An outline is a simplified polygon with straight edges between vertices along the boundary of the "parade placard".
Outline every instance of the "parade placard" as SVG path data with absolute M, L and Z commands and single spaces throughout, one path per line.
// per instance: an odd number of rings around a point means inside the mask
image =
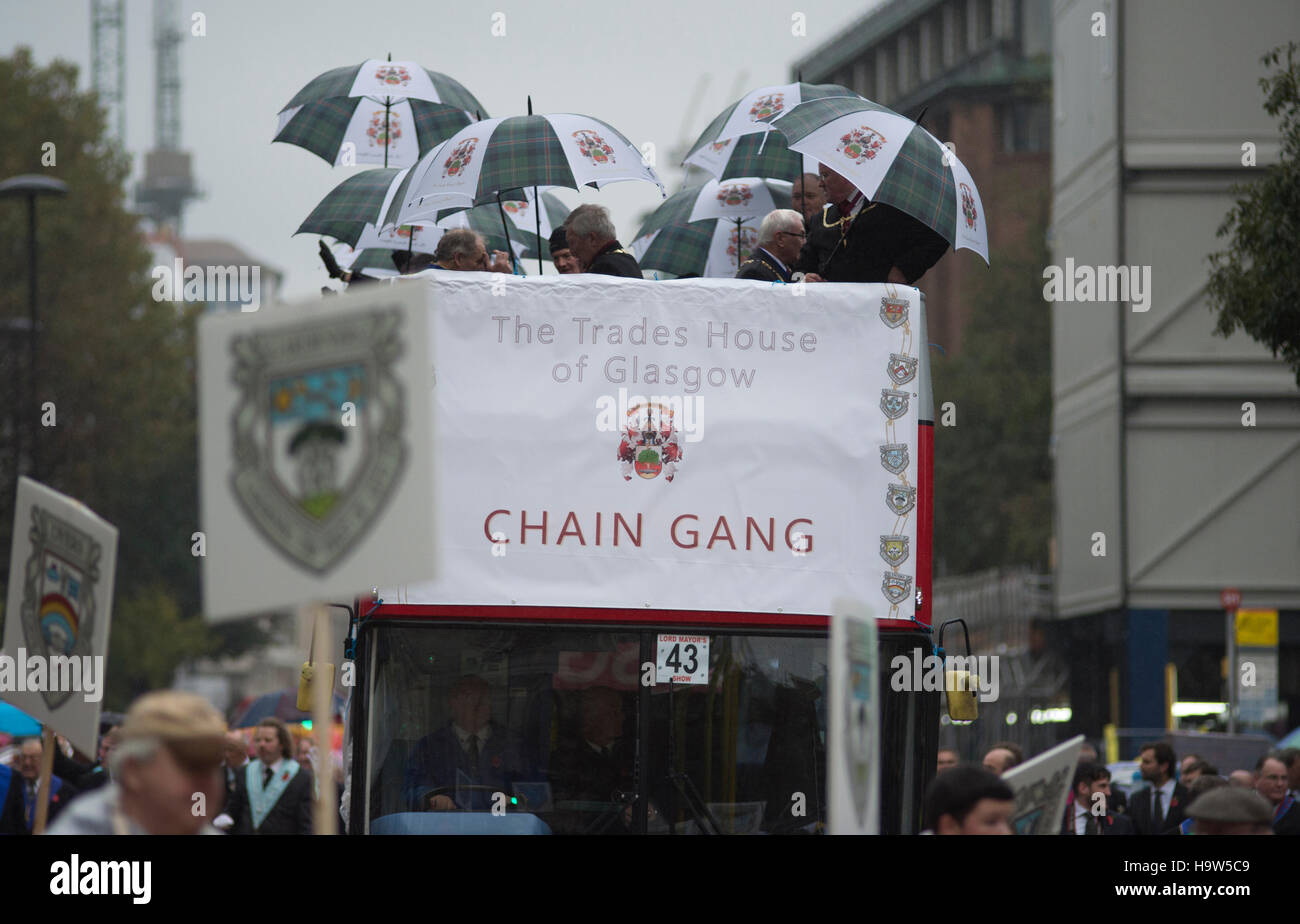
M 379 582 L 425 578 L 434 573 L 432 428 L 427 291 L 421 286 L 383 287 L 375 291 L 248 313 L 207 315 L 200 324 L 200 428 L 204 606 L 209 620 L 251 615 L 316 599 L 348 599 Z
M 422 281 L 432 294 L 437 538 L 444 566 L 435 582 L 380 588 L 385 599 L 410 603 L 683 609 L 827 614 L 836 596 L 864 600 L 876 617 L 909 619 L 915 611 L 921 298 L 917 290 L 887 285 L 756 285 L 745 281 L 706 279 L 661 283 L 605 277 L 488 278 L 486 274 L 432 272 Z
M 879 747 L 879 695 L 878 650 L 876 624 L 862 604 L 850 601 L 839 601 L 832 615 L 828 653 L 829 670 L 830 711 L 827 732 L 827 782 L 829 797 L 828 823 L 831 834 L 877 834 L 879 829 L 880 764 L 882 759 Z
M 64 736 L 84 754 L 97 754 L 99 717 L 104 693 L 106 659 L 110 632 L 118 530 L 77 501 L 23 476 L 18 485 L 9 573 L 3 649 L 0 653 L 0 697 Z
M 1018 765 L 1002 775 L 1002 780 L 1015 792 L 1015 807 L 1011 822 L 1015 834 L 1055 835 L 1060 833 L 1067 799 L 1084 739 L 1080 734 Z

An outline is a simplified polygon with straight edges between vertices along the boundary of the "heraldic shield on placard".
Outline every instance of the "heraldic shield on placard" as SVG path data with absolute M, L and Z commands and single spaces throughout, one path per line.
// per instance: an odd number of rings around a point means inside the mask
M 252 525 L 291 562 L 317 573 L 328 572 L 373 525 L 407 461 L 406 402 L 402 386 L 393 373 L 394 362 L 403 354 L 404 316 L 400 310 L 382 309 L 281 329 L 273 328 L 232 338 L 233 381 L 241 392 L 232 416 L 234 467 L 231 477 L 232 490 Z
M 32 504 L 30 532 L 31 552 L 23 568 L 23 593 L 20 605 L 20 621 L 27 650 L 47 658 L 58 656 L 80 657 L 91 655 L 96 616 L 97 590 L 100 583 L 103 546 L 92 536 L 37 504 Z M 49 709 L 57 709 L 73 694 L 72 690 L 43 690 L 42 695 Z

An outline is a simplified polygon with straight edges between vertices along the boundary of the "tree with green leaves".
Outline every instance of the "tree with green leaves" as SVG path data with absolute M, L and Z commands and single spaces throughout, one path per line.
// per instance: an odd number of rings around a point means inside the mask
M 11 58 L 0 58 L 0 179 L 29 172 L 56 177 L 68 185 L 67 197 L 40 199 L 38 206 L 40 360 L 36 401 L 24 401 L 25 336 L 0 339 L 0 567 L 7 571 L 13 518 L 14 431 L 40 419 L 47 401 L 53 414 L 38 428 L 40 481 L 83 502 L 120 529 L 107 708 L 125 708 L 131 695 L 166 683 L 182 661 L 212 653 L 233 639 L 245 646 L 261 639 L 257 632 L 217 633 L 199 618 L 199 559 L 192 554 L 192 535 L 198 528 L 195 320 L 200 306 L 154 301 L 149 255 L 138 220 L 123 199 L 131 162 L 118 143 L 105 136 L 105 117 L 94 94 L 77 92 L 77 67 L 61 60 L 38 68 L 29 49 L 18 47 Z M 25 201 L 0 199 L 0 321 L 27 316 L 28 238 Z
M 1049 453 L 1051 414 L 1051 316 L 1041 297 L 1041 272 L 1049 260 L 1045 242 L 1047 197 L 1036 193 L 1039 199 L 1016 211 L 1032 216 L 1025 233 L 1026 247 L 999 253 L 987 273 L 964 295 L 972 304 L 960 354 L 950 358 L 932 351 L 931 362 L 936 417 L 935 448 L 934 556 L 936 576 L 965 574 L 992 568 L 1027 565 L 1046 572 L 1052 524 L 1052 469 Z M 944 426 L 944 405 L 951 402 L 952 426 Z
M 1264 65 L 1279 69 L 1259 81 L 1266 97 L 1264 109 L 1270 116 L 1281 119 L 1281 151 L 1279 163 L 1264 169 L 1261 177 L 1253 183 L 1233 188 L 1239 198 L 1216 233 L 1220 238 L 1231 237 L 1229 249 L 1209 256 L 1212 268 L 1207 288 L 1213 309 L 1218 311 L 1216 333 L 1227 337 L 1239 328 L 1268 347 L 1292 368 L 1300 385 L 1300 56 L 1300 43 L 1294 42 L 1274 49 L 1262 58 Z

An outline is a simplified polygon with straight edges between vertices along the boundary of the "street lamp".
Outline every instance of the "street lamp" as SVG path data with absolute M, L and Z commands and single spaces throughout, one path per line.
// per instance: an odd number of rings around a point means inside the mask
M 29 316 L 25 325 L 20 318 L 8 321 L 8 329 L 18 331 L 25 328 L 28 334 L 28 358 L 27 395 L 21 405 L 31 420 L 35 421 L 33 404 L 37 393 L 38 318 L 37 294 L 38 265 L 37 261 L 36 198 L 42 195 L 63 196 L 67 194 L 67 185 L 63 181 L 40 174 L 22 174 L 0 182 L 0 199 L 26 197 L 28 205 L 29 281 Z M 37 446 L 38 424 L 33 421 L 30 450 L 31 459 L 30 474 L 34 479 L 39 478 Z M 15 456 L 14 486 L 15 496 L 21 463 L 21 425 L 15 428 L 16 451 Z

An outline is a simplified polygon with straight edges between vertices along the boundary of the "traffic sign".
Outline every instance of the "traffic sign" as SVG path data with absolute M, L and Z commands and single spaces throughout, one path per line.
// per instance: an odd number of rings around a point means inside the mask
M 1238 609 L 1241 601 L 1241 592 L 1235 588 L 1224 588 L 1220 594 L 1220 600 L 1222 608 L 1229 611 L 1234 611 Z

